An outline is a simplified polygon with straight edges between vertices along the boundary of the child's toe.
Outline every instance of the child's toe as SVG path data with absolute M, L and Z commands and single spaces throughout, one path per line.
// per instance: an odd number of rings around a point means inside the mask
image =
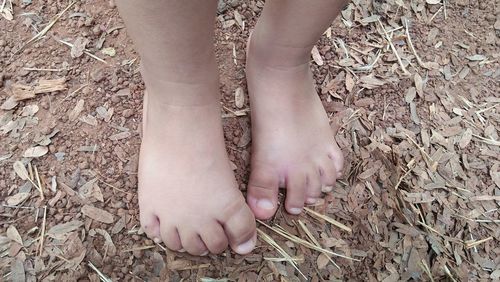
M 231 209 L 228 217 L 223 220 L 224 230 L 231 247 L 236 253 L 243 254 L 249 253 L 254 249 L 256 242 L 256 228 L 255 219 L 249 207 L 243 201 Z
M 188 230 L 184 229 L 183 231 L 182 229 L 178 231 L 181 239 L 183 249 L 185 249 L 189 254 L 197 256 L 207 255 L 209 251 L 207 247 L 203 241 L 198 233 L 193 230 Z
M 201 237 L 208 249 L 212 254 L 219 254 L 226 250 L 228 246 L 228 240 L 223 228 L 219 223 L 214 220 L 214 221 L 205 227 L 204 226 L 203 232 L 200 232 Z
M 141 211 L 140 216 L 141 227 L 148 237 L 152 239 L 157 241 L 161 241 L 160 223 L 158 218 L 154 213 L 147 211 Z
M 271 218 L 276 211 L 278 203 L 279 175 L 272 169 L 255 165 L 253 165 L 247 190 L 247 201 L 256 218 L 265 220 Z
M 179 251 L 183 248 L 181 242 L 177 229 L 175 226 L 170 226 L 165 222 L 161 227 L 161 237 L 163 242 L 166 246 L 169 249 L 175 251 Z
M 285 206 L 287 211 L 291 214 L 297 215 L 302 211 L 306 198 L 307 176 L 303 171 L 299 170 L 297 171 L 291 171 L 288 175 L 286 181 L 286 195 Z

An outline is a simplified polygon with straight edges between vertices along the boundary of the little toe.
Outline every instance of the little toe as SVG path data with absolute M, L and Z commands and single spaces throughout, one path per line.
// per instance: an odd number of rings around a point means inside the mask
M 161 241 L 160 223 L 158 218 L 154 213 L 142 212 L 141 211 L 140 217 L 141 227 L 149 238 L 156 241 Z
M 335 185 L 337 177 L 338 171 L 334 163 L 331 158 L 329 158 L 325 157 L 321 162 L 321 168 L 320 166 L 322 184 L 323 186 L 323 190 L 327 187 L 331 187 Z
M 223 227 L 217 222 L 215 221 L 203 228 L 203 232 L 200 233 L 201 238 L 208 249 L 212 254 L 219 254 L 226 250 L 228 246 L 228 240 L 225 233 Z
M 292 172 L 288 174 L 286 184 L 286 195 L 285 206 L 287 211 L 291 214 L 298 215 L 302 210 L 304 205 L 306 194 L 307 177 L 306 177 L 305 173 L 297 171 L 298 172 Z
M 342 174 L 343 170 L 344 163 L 344 159 L 343 154 L 339 147 L 336 144 L 333 149 L 331 151 L 329 155 L 330 159 L 332 160 L 337 172 L 337 177 L 340 178 Z
M 233 209 L 229 217 L 223 220 L 223 225 L 225 233 L 229 241 L 230 246 L 236 253 L 241 254 L 247 254 L 251 252 L 254 248 L 256 244 L 256 226 L 254 216 L 248 206 L 243 203 L 242 205 Z
M 209 251 L 207 247 L 203 241 L 198 233 L 191 230 L 179 230 L 179 234 L 181 239 L 183 249 L 185 249 L 189 254 L 197 256 L 201 256 L 205 255 L 209 253 Z
M 273 170 L 263 167 L 256 166 L 252 168 L 247 191 L 247 201 L 256 218 L 264 220 L 272 217 L 276 211 L 278 202 L 279 179 L 279 175 Z

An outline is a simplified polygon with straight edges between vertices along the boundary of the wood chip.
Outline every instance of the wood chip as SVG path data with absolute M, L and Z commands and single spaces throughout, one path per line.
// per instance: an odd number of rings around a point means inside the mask
M 113 215 L 110 213 L 102 209 L 100 209 L 90 205 L 84 205 L 81 210 L 84 215 L 94 220 L 104 223 L 109 224 L 113 223 L 114 219 Z
M 23 163 L 20 161 L 15 161 L 13 165 L 14 170 L 19 177 L 23 180 L 27 180 L 29 177 L 28 171 L 27 170 Z
M 83 222 L 78 220 L 74 220 L 64 223 L 58 224 L 50 228 L 46 234 L 48 236 L 56 239 L 61 238 L 61 236 L 65 235 L 71 232 L 76 230 L 83 225 Z
M 129 132 L 121 132 L 110 136 L 109 139 L 113 141 L 115 141 L 125 139 L 130 137 L 131 135 L 131 133 Z
M 7 198 L 6 200 L 7 204 L 12 206 L 16 206 L 26 200 L 30 195 L 30 193 L 18 193 L 14 195 Z
M 85 103 L 83 99 L 80 99 L 77 103 L 73 109 L 69 114 L 68 117 L 70 121 L 72 121 L 76 120 L 82 111 L 83 111 L 84 107 L 84 103 Z
M 7 229 L 6 234 L 7 237 L 11 240 L 16 242 L 22 246 L 23 244 L 22 238 L 18 231 L 14 225 L 10 225 Z
M 23 157 L 28 158 L 37 158 L 43 156 L 48 153 L 48 147 L 44 146 L 37 146 L 29 148 L 24 152 Z
M 312 57 L 314 61 L 318 66 L 322 66 L 324 63 L 323 58 L 322 58 L 316 45 L 315 45 L 311 51 Z
M 238 87 L 235 91 L 235 103 L 236 107 L 241 109 L 242 108 L 244 107 L 245 99 L 244 91 L 243 91 L 242 87 Z

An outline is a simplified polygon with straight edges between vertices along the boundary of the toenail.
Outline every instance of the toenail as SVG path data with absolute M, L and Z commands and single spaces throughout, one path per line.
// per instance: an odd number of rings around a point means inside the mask
M 297 215 L 301 213 L 302 209 L 303 208 L 291 208 L 287 211 L 291 214 Z
M 205 252 L 200 255 L 202 256 L 207 256 L 209 253 L 208 249 L 206 252 L 205 250 Z
M 153 241 L 158 244 L 161 243 L 161 239 L 157 237 L 155 237 L 154 236 Z
M 184 248 L 179 249 L 177 252 L 182 252 L 180 253 L 186 252 Z
M 251 239 L 241 244 L 236 247 L 235 252 L 239 253 L 240 254 L 245 254 L 249 253 L 253 250 L 255 246 L 255 242 L 254 238 Z
M 313 204 L 317 203 L 318 199 L 317 198 L 309 197 L 311 198 L 307 198 L 306 201 L 307 204 Z
M 257 206 L 260 208 L 268 210 L 273 209 L 274 209 L 274 204 L 268 199 L 260 199 L 259 201 L 258 199 Z

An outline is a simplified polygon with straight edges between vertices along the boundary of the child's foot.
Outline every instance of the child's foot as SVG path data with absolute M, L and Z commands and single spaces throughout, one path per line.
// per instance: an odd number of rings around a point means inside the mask
M 208 253 L 219 253 L 225 250 L 229 244 L 234 251 L 241 254 L 249 253 L 254 248 L 256 241 L 254 217 L 237 187 L 225 149 L 220 118 L 220 105 L 217 98 L 217 83 L 215 87 L 198 82 L 194 83 L 162 81 L 157 87 L 149 87 L 153 84 L 146 79 L 148 87 L 148 95 L 144 102 L 143 138 L 141 147 L 139 171 L 139 198 L 141 225 L 149 237 L 158 242 L 163 241 L 168 248 L 174 250 L 184 250 L 194 255 L 204 255 Z M 204 97 L 197 100 L 195 96 Z M 173 94 L 165 96 L 168 92 Z
M 296 56 L 303 51 L 285 46 L 272 46 L 268 44 L 260 44 L 254 33 L 248 47 L 246 72 L 252 112 L 252 150 L 251 173 L 248 189 L 247 202 L 257 218 L 267 219 L 273 216 L 277 208 L 279 187 L 286 187 L 286 196 L 285 207 L 290 214 L 300 214 L 305 203 L 313 204 L 321 196 L 322 187 L 332 186 L 341 173 L 343 165 L 343 156 L 334 139 L 334 135 L 329 123 L 329 119 L 315 90 L 313 78 L 309 66 L 309 50 L 305 49 L 306 55 Z M 304 57 L 303 63 L 287 59 L 288 53 L 293 57 Z

